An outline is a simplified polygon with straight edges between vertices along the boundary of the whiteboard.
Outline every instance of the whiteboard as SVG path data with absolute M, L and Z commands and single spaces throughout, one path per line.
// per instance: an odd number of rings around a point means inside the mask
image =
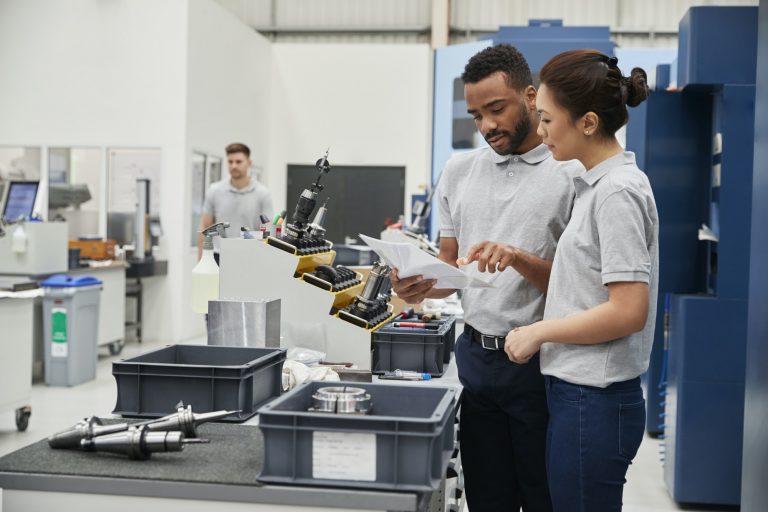
M 160 207 L 160 196 L 162 169 L 161 149 L 121 149 L 109 148 L 108 153 L 108 182 L 109 190 L 108 213 L 130 213 L 136 211 L 136 180 L 140 178 L 146 178 L 150 180 L 150 215 L 159 215 Z

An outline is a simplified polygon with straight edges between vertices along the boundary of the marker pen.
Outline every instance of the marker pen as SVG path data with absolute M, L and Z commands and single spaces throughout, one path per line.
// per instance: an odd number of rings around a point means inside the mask
M 438 325 L 425 323 L 413 322 L 394 322 L 391 326 L 398 328 L 415 328 L 422 329 L 439 330 L 440 326 Z
M 402 370 L 398 370 L 392 371 L 388 371 L 379 376 L 380 379 L 391 380 L 431 380 L 431 374 L 419 372 Z

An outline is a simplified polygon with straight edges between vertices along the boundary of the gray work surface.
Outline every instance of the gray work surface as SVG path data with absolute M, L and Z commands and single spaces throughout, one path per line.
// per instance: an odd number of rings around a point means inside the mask
M 430 498 L 416 493 L 334 488 L 264 485 L 255 481 L 262 464 L 263 452 L 263 438 L 258 428 L 246 425 L 220 424 L 206 424 L 198 428 L 198 436 L 210 440 L 210 444 L 189 445 L 181 452 L 154 454 L 149 461 L 137 461 L 115 454 L 50 449 L 45 439 L 0 458 L 0 489 L 71 492 L 231 501 L 345 508 L 367 508 L 385 510 L 420 510 Z M 104 420 L 111 424 L 115 420 Z

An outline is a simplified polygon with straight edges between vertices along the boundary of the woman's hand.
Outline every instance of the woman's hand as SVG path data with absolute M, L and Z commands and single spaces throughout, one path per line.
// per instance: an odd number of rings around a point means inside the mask
M 516 328 L 508 333 L 506 340 L 504 349 L 510 360 L 515 363 L 524 364 L 528 362 L 540 349 L 543 342 L 539 337 L 538 323 Z

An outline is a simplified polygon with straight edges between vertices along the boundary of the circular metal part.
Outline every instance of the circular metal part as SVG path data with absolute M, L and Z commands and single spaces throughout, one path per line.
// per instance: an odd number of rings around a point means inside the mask
M 316 412 L 323 412 L 345 414 L 366 414 L 370 412 L 372 408 L 371 396 L 367 393 L 365 389 L 355 387 L 339 386 L 332 386 L 320 388 L 312 395 L 312 407 L 308 410 Z

